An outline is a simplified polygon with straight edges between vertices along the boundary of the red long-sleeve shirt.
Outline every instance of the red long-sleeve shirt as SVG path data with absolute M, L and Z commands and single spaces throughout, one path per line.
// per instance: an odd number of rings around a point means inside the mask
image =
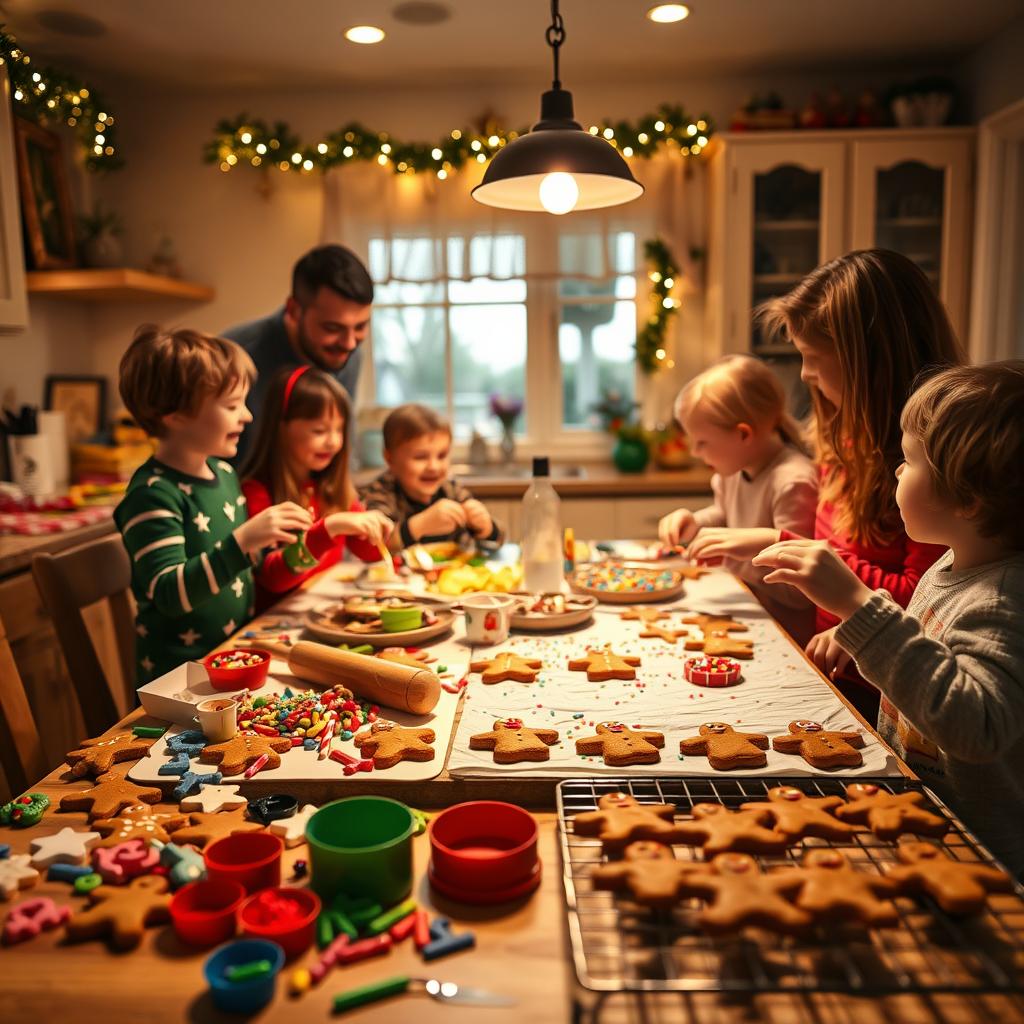
M 362 537 L 342 535 L 332 538 L 321 515 L 318 489 L 312 481 L 306 487 L 303 503 L 314 519 L 314 524 L 305 534 L 305 544 L 311 555 L 317 559 L 317 565 L 298 575 L 286 564 L 281 548 L 268 553 L 255 575 L 257 613 L 261 612 L 313 576 L 322 572 L 339 561 L 347 543 L 351 551 L 365 562 L 379 561 L 380 553 L 374 545 Z M 249 479 L 241 485 L 247 501 L 248 516 L 252 517 L 274 504 L 268 488 L 259 480 Z M 349 512 L 363 512 L 366 508 L 356 499 L 349 507 Z

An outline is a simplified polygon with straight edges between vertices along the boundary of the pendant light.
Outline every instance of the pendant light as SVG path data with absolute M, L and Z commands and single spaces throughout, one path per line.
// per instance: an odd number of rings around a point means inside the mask
M 553 87 L 542 94 L 540 119 L 529 132 L 500 149 L 489 163 L 482 181 L 472 191 L 473 199 L 485 205 L 507 209 L 565 214 L 575 210 L 587 210 L 613 206 L 634 200 L 643 194 L 644 188 L 633 177 L 626 162 L 614 146 L 600 136 L 587 133 L 575 119 L 571 92 L 562 89 L 559 74 L 559 50 L 566 36 L 557 0 L 551 0 L 552 22 L 546 32 L 546 41 L 553 51 Z

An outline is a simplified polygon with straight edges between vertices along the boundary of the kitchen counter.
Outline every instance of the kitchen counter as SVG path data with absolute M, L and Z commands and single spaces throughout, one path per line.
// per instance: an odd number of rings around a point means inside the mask
M 58 533 L 31 535 L 5 534 L 0 536 L 0 579 L 29 569 L 34 555 L 41 553 L 53 553 L 98 539 L 115 531 L 115 526 L 112 517 L 99 522 Z

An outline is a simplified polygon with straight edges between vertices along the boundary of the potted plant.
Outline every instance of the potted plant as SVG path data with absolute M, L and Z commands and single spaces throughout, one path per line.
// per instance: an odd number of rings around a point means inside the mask
M 110 210 L 105 210 L 98 200 L 91 214 L 84 215 L 79 218 L 81 231 L 83 259 L 87 266 L 98 268 L 123 266 L 123 251 L 120 239 L 124 229 L 122 220 L 118 214 Z
M 515 456 L 515 446 L 514 431 L 515 423 L 522 411 L 524 403 L 522 398 L 516 397 L 504 397 L 498 394 L 491 394 L 489 399 L 490 411 L 501 423 L 503 432 L 500 444 L 503 460 L 506 464 L 513 463 Z
M 612 454 L 613 462 L 619 471 L 625 473 L 640 473 L 647 467 L 650 456 L 648 432 L 637 422 L 628 422 L 621 425 L 616 432 L 616 441 Z

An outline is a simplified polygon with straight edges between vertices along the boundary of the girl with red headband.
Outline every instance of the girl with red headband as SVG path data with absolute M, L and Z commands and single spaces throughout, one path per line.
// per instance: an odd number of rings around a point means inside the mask
M 339 560 L 347 542 L 351 550 L 364 561 L 380 560 L 380 544 L 389 536 L 395 524 L 380 512 L 367 512 L 357 498 L 348 470 L 351 409 L 347 393 L 333 377 L 309 365 L 278 372 L 270 383 L 250 455 L 241 473 L 250 516 L 279 501 L 292 501 L 310 511 L 315 523 L 304 536 L 302 558 L 294 558 L 288 549 L 270 553 L 257 573 L 257 611 L 263 610 L 283 595 Z

